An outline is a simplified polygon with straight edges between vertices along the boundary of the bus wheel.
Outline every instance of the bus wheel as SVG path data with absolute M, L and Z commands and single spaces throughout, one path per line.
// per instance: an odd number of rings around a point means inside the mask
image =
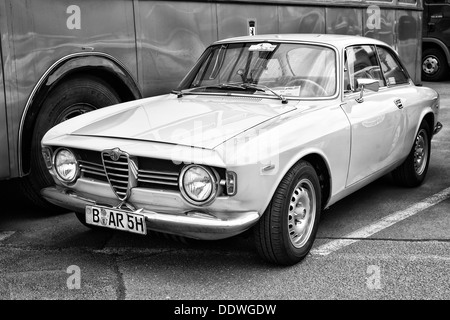
M 432 48 L 433 49 L 428 49 L 424 50 L 423 54 L 422 65 L 422 80 L 427 81 L 443 81 L 448 74 L 449 68 L 448 62 L 445 56 L 441 50 Z
M 51 128 L 59 123 L 93 110 L 116 104 L 121 102 L 119 97 L 112 87 L 100 78 L 89 76 L 76 77 L 66 80 L 50 91 L 43 103 L 35 124 L 31 143 L 30 166 L 30 174 L 21 179 L 21 185 L 25 194 L 32 204 L 50 212 L 61 212 L 62 210 L 49 203 L 41 197 L 40 190 L 54 184 L 53 178 L 49 174 L 41 154 L 41 140 L 46 132 Z

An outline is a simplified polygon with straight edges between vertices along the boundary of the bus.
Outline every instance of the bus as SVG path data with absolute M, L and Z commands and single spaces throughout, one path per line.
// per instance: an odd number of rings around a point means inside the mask
M 166 93 L 175 87 L 209 44 L 217 40 L 242 35 L 284 33 L 330 33 L 366 36 L 379 39 L 393 46 L 398 51 L 413 80 L 420 82 L 421 68 L 422 0 L 336 0 L 270 0 L 251 1 L 247 0 L 162 1 L 140 0 L 0 0 L 0 180 L 17 178 L 22 192 L 37 206 L 50 210 L 54 209 L 40 197 L 40 190 L 52 183 L 41 156 L 40 141 L 46 131 L 58 123 L 92 110 L 127 101 Z
M 450 0 L 426 0 L 424 4 L 423 18 L 422 57 L 422 80 L 427 81 L 441 81 L 449 78 L 450 64 Z

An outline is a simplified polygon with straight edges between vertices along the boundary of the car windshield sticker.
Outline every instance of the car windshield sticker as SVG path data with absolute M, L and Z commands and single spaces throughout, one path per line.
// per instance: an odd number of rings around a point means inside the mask
M 249 47 L 249 51 L 255 51 L 270 52 L 274 51 L 277 46 L 278 45 L 273 45 L 269 43 L 259 43 L 261 44 L 252 45 Z
M 280 95 L 287 96 L 300 96 L 301 86 L 294 86 L 292 87 L 285 87 L 281 89 L 274 89 L 275 92 Z
M 389 77 L 388 79 L 389 85 L 395 85 L 396 84 L 396 80 L 395 77 Z

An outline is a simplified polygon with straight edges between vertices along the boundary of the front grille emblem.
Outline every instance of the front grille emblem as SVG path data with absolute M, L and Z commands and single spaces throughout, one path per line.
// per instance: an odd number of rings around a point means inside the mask
M 120 201 L 125 201 L 130 197 L 132 188 L 137 186 L 137 159 L 133 157 L 118 148 L 105 150 L 101 153 L 105 174 L 112 189 Z
M 121 153 L 121 150 L 118 148 L 116 148 L 112 150 L 111 149 L 109 155 L 112 161 L 118 161 L 120 157 Z

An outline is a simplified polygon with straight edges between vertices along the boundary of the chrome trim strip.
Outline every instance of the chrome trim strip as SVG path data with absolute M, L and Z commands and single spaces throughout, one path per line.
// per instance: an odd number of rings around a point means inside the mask
M 143 183 L 158 184 L 174 186 L 178 186 L 178 182 L 174 182 L 162 181 L 154 180 L 138 179 L 139 182 Z
M 149 178 L 147 179 L 157 179 L 173 181 L 178 181 L 178 177 L 176 176 L 170 176 L 170 177 L 155 175 L 151 175 L 139 174 L 138 176 L 138 180 Z
M 178 177 L 179 175 L 179 173 L 173 172 L 155 171 L 139 169 L 139 174 L 148 174 L 165 175 L 170 175 Z
M 102 176 L 106 177 L 106 174 L 103 172 L 93 171 L 86 169 L 81 169 L 81 172 L 91 174 Z

